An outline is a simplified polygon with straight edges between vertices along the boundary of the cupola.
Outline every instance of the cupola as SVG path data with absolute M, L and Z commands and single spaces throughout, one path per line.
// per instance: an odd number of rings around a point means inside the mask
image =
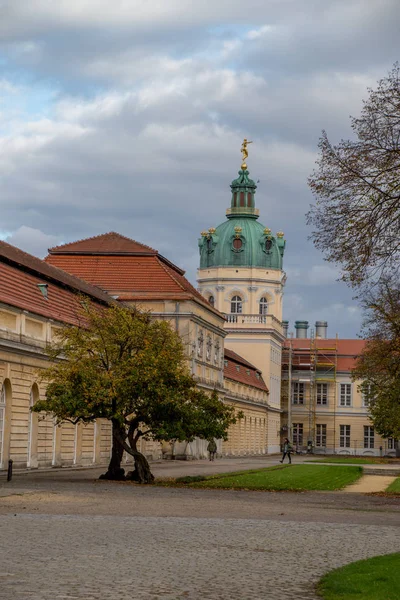
M 202 231 L 199 241 L 200 261 L 200 268 L 231 266 L 254 267 L 282 269 L 282 262 L 285 246 L 284 234 L 280 231 L 273 235 L 271 229 L 258 222 L 259 212 L 255 205 L 255 194 L 257 187 L 255 183 L 249 176 L 246 161 L 248 155 L 247 146 L 250 142 L 244 140 L 242 147 L 243 161 L 237 178 L 231 182 L 231 206 L 226 210 L 227 220 L 220 225 Z

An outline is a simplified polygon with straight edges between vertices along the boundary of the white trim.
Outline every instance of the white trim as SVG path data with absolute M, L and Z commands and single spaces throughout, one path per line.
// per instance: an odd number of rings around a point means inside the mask
M 78 435 L 78 424 L 75 424 L 74 427 L 74 451 L 73 464 L 76 465 L 77 463 L 77 453 Z
M 225 296 L 224 300 L 228 302 L 231 302 L 232 297 L 236 295 L 240 295 L 242 297 L 242 301 L 243 303 L 248 302 L 248 296 L 243 286 L 243 288 L 234 287 L 233 289 L 228 292 Z
M 97 433 L 98 427 L 96 419 L 94 422 L 93 433 L 93 454 L 92 463 L 94 464 L 96 461 L 96 445 Z
M 53 441 L 52 460 L 52 465 L 55 466 L 56 464 L 56 447 L 57 427 L 55 419 L 53 419 Z

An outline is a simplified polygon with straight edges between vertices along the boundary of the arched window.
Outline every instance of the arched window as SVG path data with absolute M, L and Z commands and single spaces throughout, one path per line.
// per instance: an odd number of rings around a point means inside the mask
M 38 465 L 38 455 L 37 457 L 38 449 L 38 414 L 33 412 L 30 410 L 29 418 L 28 441 L 28 445 L 27 466 L 36 468 Z M 36 382 L 32 387 L 30 393 L 30 400 L 29 405 L 30 409 L 32 408 L 39 398 L 39 391 Z
M 241 314 L 242 312 L 242 300 L 240 296 L 236 295 L 232 297 L 231 302 L 231 313 L 236 314 Z
M 268 311 L 268 302 L 266 297 L 262 297 L 260 300 L 259 305 L 259 314 L 262 315 L 266 315 Z
M 215 299 L 213 295 L 210 295 L 210 296 L 208 300 L 210 304 L 210 305 L 214 307 L 215 305 Z

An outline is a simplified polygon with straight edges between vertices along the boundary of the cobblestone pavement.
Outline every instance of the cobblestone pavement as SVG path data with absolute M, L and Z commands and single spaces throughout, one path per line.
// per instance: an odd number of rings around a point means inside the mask
M 400 503 L 398 499 L 339 493 L 308 493 L 302 494 L 165 488 L 93 481 L 94 471 L 66 471 L 15 477 L 11 483 L 0 483 L 0 534 L 2 553 L 0 564 L 0 600 L 7 600 L 179 600 L 262 600 L 315 600 L 314 585 L 321 575 L 331 569 L 358 559 L 400 550 Z

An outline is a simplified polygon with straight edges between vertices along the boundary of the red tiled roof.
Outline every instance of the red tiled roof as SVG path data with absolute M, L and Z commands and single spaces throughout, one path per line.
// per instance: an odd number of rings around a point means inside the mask
M 260 389 L 268 393 L 268 389 L 263 379 L 260 371 L 254 366 L 239 355 L 232 351 L 225 348 L 224 353 L 225 360 L 224 373 L 224 377 L 235 381 L 244 384 Z M 258 378 L 256 375 L 257 372 Z
M 366 341 L 359 339 L 321 339 L 319 338 L 315 340 L 315 347 L 320 351 L 322 363 L 323 361 L 323 355 L 327 357 L 327 363 L 331 362 L 333 364 L 336 352 L 337 354 L 337 362 L 336 367 L 337 371 L 350 372 L 355 366 L 355 361 L 365 347 Z M 296 339 L 286 340 L 285 347 L 289 347 L 290 341 L 294 352 L 293 357 L 293 368 L 307 369 L 307 361 L 310 362 L 310 346 L 311 342 L 309 338 L 305 339 L 295 338 Z
M 0 302 L 51 319 L 72 324 L 77 324 L 83 320 L 79 312 L 80 306 L 78 294 L 83 292 L 96 301 L 101 300 L 102 304 L 109 303 L 113 300 L 100 290 L 93 289 L 92 293 L 88 295 L 89 285 L 61 272 L 57 269 L 43 263 L 45 275 L 39 273 L 42 261 L 23 252 L 24 263 L 29 262 L 31 267 L 35 265 L 35 269 L 27 267 L 20 262 L 12 262 L 9 257 L 13 254 L 13 246 L 6 248 L 6 258 L 4 254 L 4 243 L 0 241 Z M 47 283 L 47 300 L 43 295 L 37 284 Z M 67 287 L 64 282 L 65 274 L 70 279 Z M 21 257 L 20 251 L 15 248 L 17 257 Z M 73 279 L 75 286 L 71 285 Z M 57 279 L 59 272 L 61 277 Z
M 156 250 L 150 249 L 147 253 L 139 251 L 127 250 L 129 243 L 141 247 L 143 245 L 113 233 L 89 239 L 85 247 L 85 239 L 75 244 L 69 244 L 66 252 L 63 246 L 49 250 L 50 254 L 45 258 L 46 262 L 75 275 L 113 295 L 118 296 L 120 300 L 131 301 L 136 301 L 156 299 L 193 299 L 216 314 L 221 315 L 189 282 L 184 276 L 184 271 L 159 254 Z M 93 240 L 100 240 L 99 245 L 93 245 Z M 82 253 L 78 249 L 81 244 L 83 248 Z M 123 247 L 126 251 L 120 252 Z
M 315 338 L 315 346 L 320 349 L 328 349 L 337 348 L 338 355 L 356 356 L 360 354 L 365 345 L 365 340 L 357 339 L 337 339 L 335 338 L 327 339 Z M 298 338 L 294 338 L 285 340 L 285 345 L 288 346 L 290 341 L 294 350 L 309 350 L 311 342 L 309 338 L 305 339 Z
M 129 254 L 142 254 L 155 255 L 159 252 L 144 244 L 138 242 L 115 232 L 111 232 L 80 240 L 51 248 L 49 250 L 50 255 L 58 253 L 65 254 L 83 254 L 87 253 L 92 254 L 116 253 Z
M 0 241 L 0 261 L 10 265 L 20 271 L 24 271 L 40 278 L 41 283 L 52 282 L 61 287 L 62 286 L 74 292 L 83 293 L 104 303 L 109 303 L 113 300 L 104 291 L 99 288 L 89 284 L 73 275 L 51 265 L 38 258 L 23 251 L 5 242 Z

